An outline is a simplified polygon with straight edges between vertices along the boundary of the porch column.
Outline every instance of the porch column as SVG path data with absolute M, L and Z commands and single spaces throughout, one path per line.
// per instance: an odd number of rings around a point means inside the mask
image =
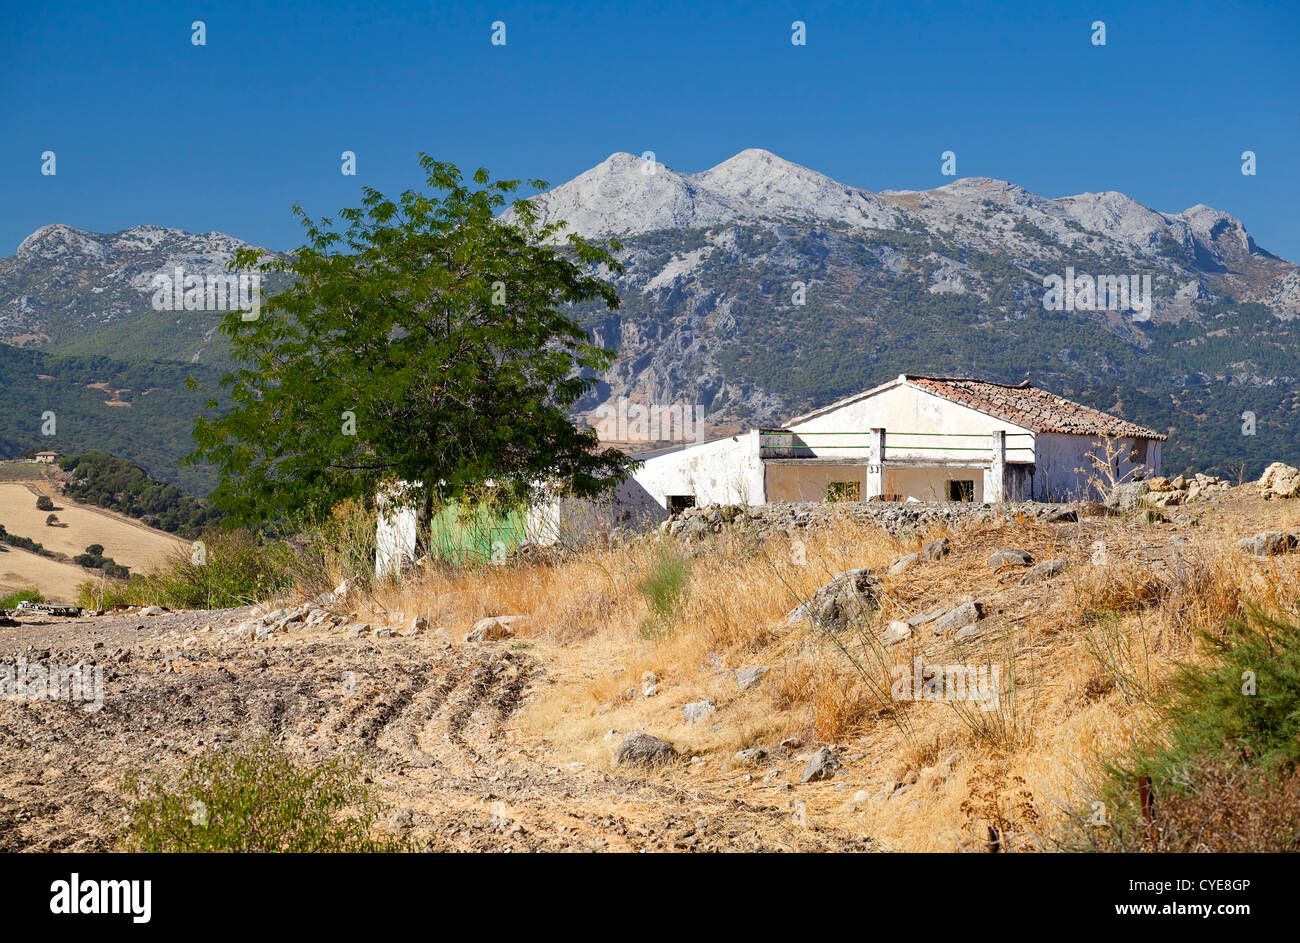
M 999 503 L 1007 500 L 1005 487 L 1006 451 L 1006 433 L 1003 429 L 992 433 L 992 459 L 986 476 L 984 500 L 988 502 Z
M 865 499 L 877 498 L 884 493 L 884 470 L 883 466 L 885 450 L 885 430 L 881 428 L 872 428 L 869 433 L 869 451 L 868 464 L 866 470 L 866 490 Z

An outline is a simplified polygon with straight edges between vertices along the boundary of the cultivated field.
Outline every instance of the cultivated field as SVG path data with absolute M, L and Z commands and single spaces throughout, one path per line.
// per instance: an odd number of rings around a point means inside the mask
M 1217 634 L 1252 602 L 1294 621 L 1300 581 L 1300 552 L 1256 556 L 1237 547 L 1239 537 L 1300 525 L 1300 499 L 1263 501 L 1249 485 L 1186 504 L 1166 523 L 1138 511 L 1114 517 L 1083 507 L 1076 521 L 990 520 L 899 536 L 849 522 L 762 538 L 740 526 L 700 538 L 656 539 L 550 558 L 415 574 L 397 584 L 308 603 L 318 589 L 264 608 L 32 621 L 0 629 L 0 652 L 20 653 L 34 641 L 49 665 L 89 660 L 106 666 L 102 710 L 90 714 L 64 700 L 0 707 L 0 850 L 116 848 L 126 803 L 120 784 L 127 769 L 178 769 L 214 745 L 267 736 L 305 760 L 361 756 L 394 816 L 387 826 L 435 850 L 864 850 L 985 851 L 992 828 L 1004 850 L 1048 850 L 1110 840 L 1109 824 L 1070 828 L 1105 785 L 1104 767 L 1159 728 L 1158 699 L 1179 662 L 1203 658 L 1199 629 Z M 988 706 L 891 696 L 893 667 L 926 664 L 997 666 L 997 702 Z M 857 626 L 830 632 L 786 615 L 837 572 L 870 566 L 878 610 Z M 1252 813 L 1204 824 L 1207 849 L 1273 847 L 1281 841 L 1268 824 L 1291 808 L 1280 794 Z M 898 645 L 886 641 L 898 623 L 975 598 L 984 615 L 960 633 L 923 621 Z M 614 753 L 633 730 L 671 742 L 669 761 L 652 768 L 618 762 Z M 684 581 L 656 613 L 665 551 L 690 559 Z M 988 563 L 991 553 L 1010 548 L 1065 565 L 1041 572 L 1027 565 Z M 479 619 L 520 615 L 497 640 L 466 638 Z M 943 536 L 949 550 L 890 574 L 893 561 Z M 825 775 L 809 774 L 830 753 Z
M 133 572 L 147 572 L 162 564 L 171 550 L 186 545 L 181 539 L 145 526 L 123 515 L 95 507 L 76 503 L 61 496 L 57 484 L 47 479 L 12 480 L 22 474 L 34 474 L 17 463 L 0 464 L 0 521 L 9 533 L 35 540 L 51 551 L 73 557 L 92 544 L 102 544 L 105 556 L 130 567 Z M 53 560 L 13 547 L 6 547 L 7 552 L 0 556 L 0 595 L 18 589 L 35 586 L 53 601 L 72 602 L 76 585 L 95 574 L 69 563 Z M 42 493 L 53 500 L 60 526 L 48 526 L 45 522 L 49 512 L 36 509 L 36 501 Z

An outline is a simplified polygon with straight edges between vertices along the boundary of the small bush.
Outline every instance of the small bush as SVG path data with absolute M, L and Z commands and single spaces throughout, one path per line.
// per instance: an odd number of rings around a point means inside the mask
M 314 765 L 303 764 L 266 740 L 208 752 L 192 760 L 178 777 L 156 774 L 146 780 L 135 774 L 129 775 L 125 784 L 131 803 L 125 846 L 130 850 L 148 852 L 387 852 L 405 850 L 405 843 L 371 836 L 383 807 L 365 784 L 357 761 L 337 759 Z
M 102 556 L 104 551 L 104 547 L 98 543 L 89 545 L 85 549 L 84 553 L 94 556 Z
M 1077 814 L 1069 844 L 1119 851 L 1157 850 L 1164 851 L 1294 851 L 1300 849 L 1300 662 L 1300 627 L 1250 608 L 1247 619 L 1229 621 L 1221 634 L 1200 632 L 1209 656 L 1201 663 L 1182 666 L 1158 704 L 1163 720 L 1159 734 L 1137 747 L 1127 759 L 1108 768 L 1108 780 L 1101 794 L 1109 814 L 1103 828 L 1088 820 L 1088 812 Z M 1140 777 L 1149 777 L 1155 798 L 1152 822 L 1145 822 L 1138 801 Z
M 36 509 L 43 511 L 51 511 L 55 510 L 55 506 L 51 498 L 46 495 L 41 495 L 37 498 L 36 505 Z
M 649 615 L 642 627 L 642 634 L 648 638 L 659 637 L 669 631 L 673 614 L 689 592 L 691 569 L 690 560 L 673 549 L 668 543 L 663 543 L 646 573 L 637 585 L 637 590 L 646 601 Z
M 45 597 L 37 588 L 29 588 L 16 591 L 0 598 L 0 610 L 16 608 L 19 602 L 24 601 L 36 603 L 45 602 Z

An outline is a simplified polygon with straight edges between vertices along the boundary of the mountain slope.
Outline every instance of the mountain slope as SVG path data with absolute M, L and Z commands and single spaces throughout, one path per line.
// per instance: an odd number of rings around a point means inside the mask
M 864 191 L 753 148 L 700 173 L 683 173 L 629 154 L 618 154 L 533 200 L 543 221 L 563 220 L 584 236 L 620 238 L 626 271 L 616 280 L 624 305 L 615 313 L 580 308 L 578 314 L 600 342 L 619 348 L 618 360 L 579 407 L 582 416 L 623 395 L 642 403 L 701 405 L 714 431 L 772 423 L 906 372 L 968 375 L 1008 382 L 1024 379 L 1171 434 L 1165 465 L 1230 471 L 1243 462 L 1253 474 L 1271 460 L 1300 461 L 1300 440 L 1294 425 L 1300 339 L 1300 269 L 1258 247 L 1239 219 L 1201 204 L 1176 213 L 1158 212 L 1114 191 L 1048 198 L 991 178 L 966 178 L 929 190 Z M 0 341 L 62 354 L 109 355 L 124 365 L 170 359 L 219 374 L 228 364 L 228 350 L 214 331 L 220 312 L 152 310 L 148 288 L 152 275 L 182 265 L 191 274 L 217 274 L 242 241 L 219 234 L 195 235 L 146 225 L 108 236 L 53 225 L 37 231 L 0 265 Z M 1045 310 L 1045 278 L 1070 273 L 1150 281 L 1149 310 Z M 180 480 L 147 445 L 152 429 L 127 427 L 137 414 L 118 413 L 117 442 L 79 442 L 138 461 L 160 478 Z M 29 405 L 44 395 L 30 366 L 8 394 Z M 174 399 L 166 429 L 188 428 L 198 401 Z M 1243 412 L 1255 415 L 1254 435 L 1243 435 Z

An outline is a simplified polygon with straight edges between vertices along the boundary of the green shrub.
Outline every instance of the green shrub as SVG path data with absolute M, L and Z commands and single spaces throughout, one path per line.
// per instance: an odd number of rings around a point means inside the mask
M 1202 633 L 1208 656 L 1199 663 L 1182 666 L 1157 704 L 1162 720 L 1158 730 L 1124 759 L 1107 767 L 1107 780 L 1101 795 L 1108 813 L 1103 829 L 1088 823 L 1087 811 L 1076 816 L 1072 846 L 1121 851 L 1208 851 L 1300 850 L 1295 814 L 1300 813 L 1300 627 L 1250 608 L 1246 620 L 1228 622 L 1222 634 Z M 1141 777 L 1150 777 L 1155 809 L 1151 823 L 1145 823 L 1139 801 Z
M 655 638 L 667 633 L 670 629 L 672 616 L 689 591 L 691 567 L 689 558 L 679 553 L 665 542 L 660 548 L 649 569 L 637 585 L 637 589 L 647 603 L 649 615 L 642 627 L 642 634 L 648 638 Z
M 407 850 L 406 842 L 371 837 L 383 807 L 363 782 L 363 772 L 356 759 L 337 759 L 314 765 L 303 764 L 267 740 L 209 751 L 193 759 L 178 776 L 129 774 L 124 784 L 130 801 L 129 823 L 123 845 L 134 852 L 383 852 Z
M 45 602 L 45 597 L 37 588 L 29 588 L 16 591 L 0 598 L 0 610 L 16 608 L 19 602 L 26 601 L 36 603 Z

